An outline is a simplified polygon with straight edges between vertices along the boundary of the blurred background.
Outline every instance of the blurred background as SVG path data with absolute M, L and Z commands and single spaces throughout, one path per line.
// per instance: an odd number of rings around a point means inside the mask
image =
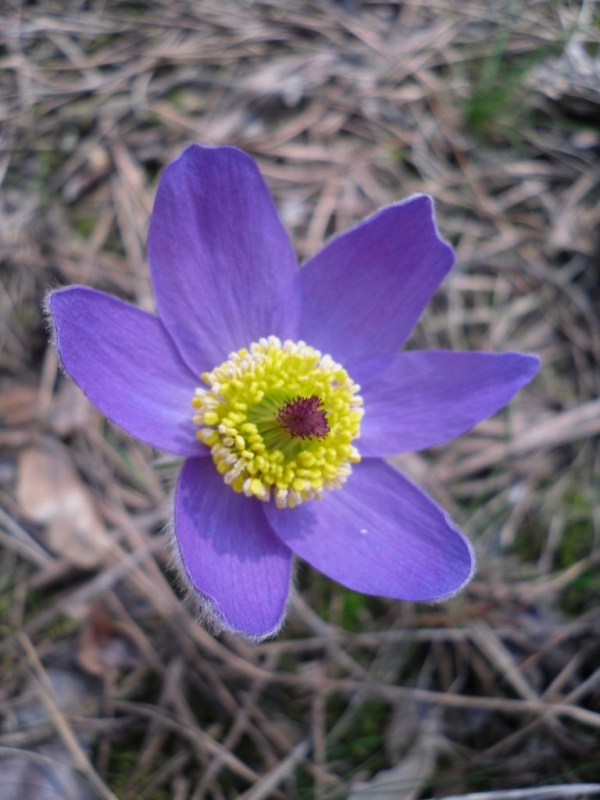
M 525 790 L 511 798 L 593 796 L 600 781 L 600 369 L 600 8 L 594 0 L 271 1 L 183 0 L 0 0 L 0 800 L 208 800 L 420 798 Z M 59 370 L 45 328 L 42 306 L 47 289 L 72 283 L 88 284 L 153 309 L 144 243 L 158 175 L 190 141 L 241 146 L 257 160 L 302 262 L 329 238 L 386 204 L 423 191 L 435 197 L 439 229 L 455 248 L 458 262 L 422 318 L 409 347 L 536 351 L 544 363 L 538 377 L 502 412 L 449 445 L 393 460 L 443 506 L 475 544 L 479 573 L 464 594 L 442 605 L 414 605 L 356 595 L 300 563 L 289 621 L 278 639 L 253 647 L 227 636 L 215 639 L 198 625 L 169 565 L 164 526 L 177 465 L 108 424 Z

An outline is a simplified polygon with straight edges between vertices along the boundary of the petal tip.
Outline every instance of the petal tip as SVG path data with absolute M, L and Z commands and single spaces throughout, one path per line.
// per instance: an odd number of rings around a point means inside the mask
M 505 359 L 506 363 L 510 364 L 514 382 L 516 386 L 514 393 L 534 379 L 542 365 L 542 361 L 539 355 L 533 353 L 509 352 L 497 354 L 497 357 Z
M 448 526 L 454 530 L 455 534 L 459 537 L 465 550 L 464 555 L 464 562 L 460 565 L 464 568 L 457 570 L 457 577 L 459 581 L 455 586 L 444 593 L 438 596 L 430 598 L 428 602 L 435 603 L 443 602 L 452 598 L 459 594 L 470 582 L 474 576 L 477 568 L 477 561 L 474 549 L 471 543 L 465 535 L 455 528 L 452 522 L 445 514 Z
M 528 366 L 526 372 L 528 376 L 528 380 L 533 379 L 538 372 L 542 365 L 542 361 L 539 355 L 532 353 L 526 353 L 522 354 L 523 359 L 527 361 Z
M 48 324 L 54 331 L 55 327 L 55 320 L 57 308 L 57 304 L 60 304 L 60 295 L 66 291 L 68 291 L 75 287 L 56 287 L 58 288 L 49 289 L 46 293 L 42 305 L 42 307 Z
M 422 194 L 414 196 L 414 202 L 422 206 L 422 213 L 428 215 L 430 223 L 432 227 L 434 236 L 441 247 L 440 254 L 443 254 L 445 273 L 446 275 L 452 268 L 455 261 L 455 253 L 452 247 L 441 234 L 437 224 L 435 212 L 435 199 L 429 195 Z
M 262 182 L 262 177 L 258 166 L 252 157 L 244 151 L 234 146 L 212 146 L 193 143 L 184 148 L 178 157 L 165 166 L 162 176 L 177 172 L 181 169 L 198 168 L 207 159 L 226 159 L 230 161 L 236 161 L 251 171 L 254 175 L 259 176 Z

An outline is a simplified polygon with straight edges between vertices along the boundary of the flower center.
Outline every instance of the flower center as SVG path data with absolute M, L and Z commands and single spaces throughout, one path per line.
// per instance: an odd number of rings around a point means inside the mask
M 339 488 L 351 473 L 351 464 L 360 461 L 360 455 L 352 443 L 359 435 L 363 411 L 359 388 L 340 365 L 303 342 L 282 341 L 272 336 L 230 355 L 229 359 L 201 378 L 209 389 L 197 388 L 192 403 L 195 409 L 193 420 L 199 427 L 197 437 L 210 447 L 216 467 L 235 491 L 266 501 L 272 496 L 279 507 L 293 507 L 305 500 L 321 497 L 324 490 Z
M 330 431 L 325 410 L 322 406 L 320 398 L 315 394 L 308 398 L 301 397 L 287 401 L 277 414 L 277 421 L 289 434 L 292 438 L 310 439 L 315 438 L 325 438 Z

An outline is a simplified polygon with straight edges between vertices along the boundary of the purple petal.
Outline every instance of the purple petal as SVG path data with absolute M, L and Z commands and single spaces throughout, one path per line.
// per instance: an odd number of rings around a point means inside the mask
M 323 499 L 304 503 L 293 509 L 278 509 L 272 504 L 267 505 L 267 515 L 277 534 L 298 555 L 328 576 L 351 589 L 364 593 L 414 601 L 440 599 L 457 591 L 471 578 L 474 565 L 474 557 L 469 543 L 449 522 L 442 510 L 404 477 L 379 459 L 367 459 L 355 466 L 352 476 L 341 490 L 326 492 Z
M 163 171 L 157 192 L 148 237 L 148 253 L 159 314 L 188 364 L 197 373 L 210 370 L 225 360 L 230 353 L 269 335 L 297 338 L 298 294 L 298 267 L 290 241 L 279 219 L 271 197 L 255 163 L 243 152 L 231 147 L 209 148 L 193 145 Z
M 226 484 L 208 459 L 190 459 L 185 464 L 180 476 L 175 499 L 175 532 L 183 566 L 191 584 L 206 602 L 205 610 L 219 625 L 252 638 L 263 638 L 277 631 L 283 621 L 289 589 L 292 553 L 274 534 L 264 514 L 264 503 L 235 492 Z
M 419 196 L 386 208 L 353 229 L 333 240 L 301 269 L 302 303 L 301 339 L 331 356 L 345 367 L 396 352 L 407 338 L 427 303 L 452 265 L 454 256 L 450 247 L 439 238 L 434 224 L 432 201 L 428 196 Z
M 478 352 L 411 351 L 399 354 L 386 372 L 372 383 L 363 384 L 362 394 L 365 412 L 361 425 L 361 436 L 357 447 L 363 456 L 383 456 L 437 445 L 463 433 L 504 406 L 519 389 L 533 378 L 539 367 L 539 359 L 535 356 L 512 353 L 493 354 Z
M 199 381 L 183 362 L 169 336 L 158 318 L 104 293 L 89 288 L 75 286 L 50 293 L 48 304 L 53 320 L 56 343 L 64 369 L 102 413 L 133 436 L 161 449 L 183 456 L 206 454 L 209 450 L 196 439 L 196 427 L 192 422 L 192 399 Z

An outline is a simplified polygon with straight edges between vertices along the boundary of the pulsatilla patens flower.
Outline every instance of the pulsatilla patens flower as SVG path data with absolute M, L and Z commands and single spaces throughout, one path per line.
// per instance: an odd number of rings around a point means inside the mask
M 259 170 L 249 156 L 234 148 L 206 148 L 192 144 L 161 176 L 150 226 L 147 246 L 158 315 L 151 314 L 90 288 L 74 286 L 50 293 L 48 306 L 63 367 L 105 416 L 148 444 L 186 458 L 178 480 L 174 504 L 175 548 L 183 575 L 216 626 L 258 639 L 277 631 L 285 613 L 294 553 L 346 587 L 366 593 L 414 601 L 444 598 L 460 589 L 473 574 L 473 550 L 439 507 L 382 459 L 390 455 L 442 443 L 460 434 L 504 405 L 538 370 L 537 357 L 513 353 L 398 351 L 453 262 L 452 249 L 437 235 L 430 198 L 420 195 L 386 208 L 332 241 L 300 269 Z

